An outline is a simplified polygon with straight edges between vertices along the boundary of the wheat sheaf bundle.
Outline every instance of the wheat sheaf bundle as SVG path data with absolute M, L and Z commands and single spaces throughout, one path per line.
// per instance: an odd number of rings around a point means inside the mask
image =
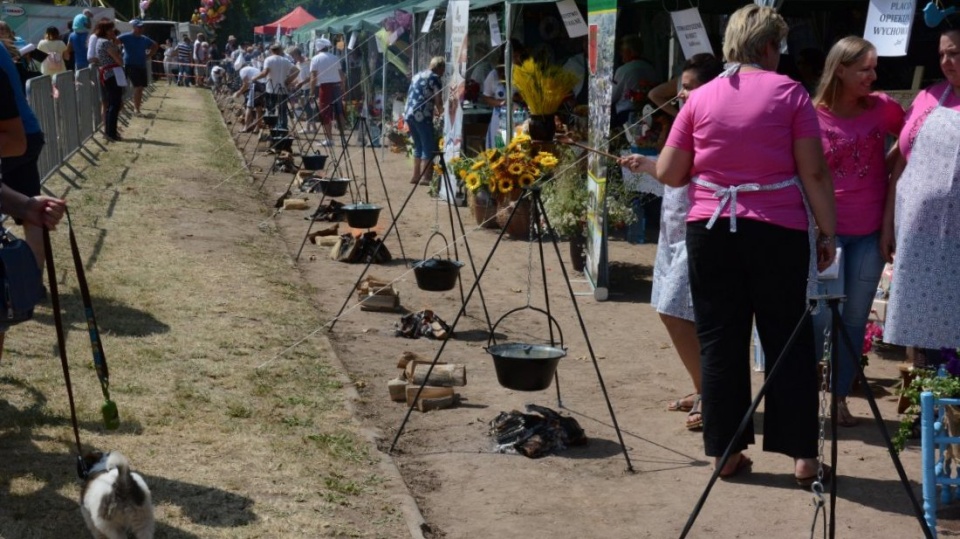
M 550 65 L 542 66 L 532 59 L 528 59 L 521 64 L 513 67 L 513 83 L 527 105 L 531 114 L 537 115 L 554 114 L 577 83 L 577 76 L 557 65 Z

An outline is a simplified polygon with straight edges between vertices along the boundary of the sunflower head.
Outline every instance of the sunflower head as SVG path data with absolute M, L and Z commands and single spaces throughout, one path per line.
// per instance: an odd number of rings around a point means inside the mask
M 533 185 L 535 178 L 534 176 L 528 173 L 525 173 L 520 175 L 517 181 L 518 187 L 525 189 Z
M 502 156 L 494 161 L 490 165 L 492 169 L 496 170 L 500 168 L 504 165 L 505 161 L 505 160 Z
M 499 185 L 499 189 L 500 193 L 505 194 L 509 194 L 514 188 L 514 179 L 507 177 L 500 179 Z
M 523 164 L 518 162 L 515 162 L 510 164 L 508 168 L 508 172 L 512 175 L 517 176 L 523 173 L 524 169 Z
M 470 168 L 470 170 L 475 171 L 477 171 L 483 168 L 486 164 L 486 162 L 482 160 L 477 160 Z
M 465 185 L 472 191 L 476 191 L 480 187 L 481 183 L 480 176 L 476 172 L 472 172 L 465 175 L 464 179 Z
M 557 158 L 550 154 L 549 154 L 542 157 L 539 164 L 546 168 L 551 168 L 557 165 L 558 161 Z

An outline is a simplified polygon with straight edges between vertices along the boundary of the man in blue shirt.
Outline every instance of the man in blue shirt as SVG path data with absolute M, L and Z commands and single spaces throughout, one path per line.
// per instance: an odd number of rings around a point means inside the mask
M 139 19 L 129 21 L 133 31 L 121 34 L 118 38 L 123 45 L 123 58 L 127 77 L 133 86 L 133 102 L 136 116 L 141 116 L 141 106 L 143 90 L 147 85 L 147 70 L 149 66 L 149 60 L 156 53 L 158 46 L 153 40 L 143 35 L 143 22 Z

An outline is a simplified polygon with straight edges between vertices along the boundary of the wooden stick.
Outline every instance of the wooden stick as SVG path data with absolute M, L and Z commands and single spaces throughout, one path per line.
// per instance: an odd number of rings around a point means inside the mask
M 618 160 L 620 157 L 604 151 L 593 148 L 577 142 L 567 137 L 559 137 L 555 140 L 563 144 L 576 146 L 585 150 L 596 153 L 603 156 L 616 160 Z

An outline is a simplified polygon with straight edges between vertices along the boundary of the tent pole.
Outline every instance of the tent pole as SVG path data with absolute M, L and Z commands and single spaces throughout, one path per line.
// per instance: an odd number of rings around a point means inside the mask
M 512 13 L 512 3 L 508 0 L 504 3 L 505 15 L 504 13 L 505 27 L 505 56 L 504 60 L 505 68 L 505 78 L 506 94 L 505 98 L 506 112 L 506 139 L 503 143 L 508 143 L 513 137 L 514 130 L 513 119 L 513 111 L 512 56 L 513 52 L 511 43 L 513 22 Z M 495 140 L 496 134 L 493 135 Z

